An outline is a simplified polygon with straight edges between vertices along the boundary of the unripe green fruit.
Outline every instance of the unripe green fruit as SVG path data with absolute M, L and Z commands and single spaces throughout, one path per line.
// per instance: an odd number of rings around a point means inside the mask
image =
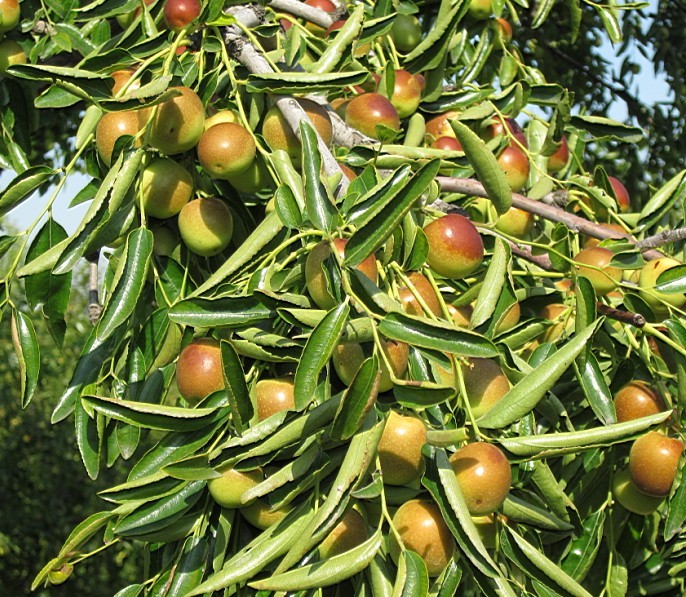
M 210 494 L 217 504 L 225 508 L 234 509 L 246 506 L 254 500 L 246 503 L 242 499 L 243 494 L 257 485 L 263 480 L 263 472 L 257 469 L 246 471 L 241 471 L 231 468 L 222 472 L 222 476 L 208 481 L 208 489 Z
M 415 499 L 407 502 L 400 506 L 393 517 L 392 524 L 399 534 L 405 548 L 415 552 L 423 559 L 430 577 L 439 576 L 447 566 L 453 556 L 455 549 L 455 542 L 438 506 L 432 502 Z M 396 539 L 394 533 L 390 533 L 390 542 L 389 549 L 392 558 L 397 565 L 401 552 L 401 548 Z
M 265 530 L 283 519 L 292 509 L 291 505 L 285 506 L 272 510 L 267 502 L 262 499 L 257 499 L 249 505 L 240 509 L 241 514 L 250 524 L 259 529 Z
M 60 585 L 67 581 L 71 575 L 73 571 L 73 565 L 69 564 L 65 564 L 59 568 L 55 569 L 49 571 L 48 576 L 48 581 L 53 585 Z
M 295 408 L 294 393 L 294 384 L 292 378 L 276 378 L 274 379 L 261 379 L 256 383 L 254 391 L 256 404 L 257 408 L 258 418 L 261 421 L 275 414 L 284 410 L 291 410 Z
M 408 275 L 408 279 L 433 315 L 441 315 L 441 306 L 439 298 L 430 281 L 424 275 L 419 272 L 412 272 Z M 409 287 L 404 286 L 398 289 L 398 297 L 404 311 L 411 315 L 419 316 L 424 315 L 424 311 L 421 305 L 412 292 Z
M 404 53 L 409 53 L 419 44 L 422 38 L 422 30 L 421 25 L 416 16 L 405 14 L 397 14 L 390 31 L 390 35 L 397 50 Z
M 614 474 L 612 486 L 612 491 L 615 498 L 624 508 L 631 512 L 642 515 L 648 515 L 652 513 L 664 502 L 664 498 L 648 496 L 637 489 L 632 480 L 628 469 Z
M 240 121 L 238 114 L 234 111 L 230 109 L 222 109 L 224 110 L 219 110 L 207 117 L 204 124 L 204 130 L 206 131 L 214 125 L 224 123 L 239 123 Z
M 186 203 L 190 200 L 193 190 L 193 181 L 189 172 L 177 162 L 168 158 L 157 158 L 150 162 L 143 171 L 141 179 L 141 197 L 144 211 L 148 215 L 156 218 L 165 219 L 178 214 Z
M 190 251 L 198 255 L 207 257 L 218 254 L 228 246 L 233 234 L 233 217 L 226 203 L 217 198 L 198 198 L 186 204 L 179 214 L 178 222 L 181 238 Z
M 346 552 L 356 547 L 369 538 L 369 534 L 368 525 L 362 514 L 353 507 L 349 507 L 345 512 L 341 519 L 320 544 L 318 548 L 319 555 L 321 559 L 326 559 Z
M 472 222 L 467 218 L 458 214 L 448 214 L 426 225 L 423 230 L 426 235 L 429 247 L 427 262 L 436 273 L 451 279 L 462 279 L 474 272 L 482 264 L 484 253 L 484 246 L 480 234 Z
M 509 462 L 501 450 L 494 445 L 483 442 L 474 442 L 466 445 L 454 453 L 449 460 L 451 464 L 461 491 L 471 515 L 476 516 L 489 514 L 499 509 L 502 505 L 509 492 L 512 480 Z
M 177 229 L 172 230 L 169 226 L 161 225 L 152 229 L 153 235 L 153 254 L 156 256 L 164 256 L 169 257 L 173 255 L 180 243 L 180 239 Z
M 401 415 L 392 410 L 388 416 L 383 433 L 378 445 L 378 454 L 384 483 L 389 485 L 406 486 L 419 478 L 425 468 L 421 450 L 426 441 L 426 426 L 421 419 L 411 416 Z
M 0 73 L 4 74 L 10 66 L 17 65 L 26 64 L 27 58 L 25 51 L 19 43 L 12 39 L 5 39 L 0 42 Z
M 534 225 L 534 214 L 517 208 L 511 207 L 508 211 L 498 217 L 495 224 L 495 228 L 500 231 L 516 238 L 522 239 L 529 235 Z
M 468 13 L 473 18 L 477 20 L 484 20 L 490 17 L 493 13 L 492 0 L 469 0 Z
M 488 549 L 493 549 L 496 547 L 497 537 L 497 528 L 494 514 L 472 517 L 472 520 L 484 545 Z
M 625 422 L 660 412 L 665 411 L 665 405 L 659 394 L 644 381 L 634 380 L 624 385 L 616 394 L 614 398 L 614 404 L 618 422 Z
M 609 265 L 614 256 L 613 252 L 606 248 L 597 246 L 581 250 L 574 258 L 576 262 L 583 265 L 577 266 L 579 275 L 587 277 L 590 281 L 597 294 L 601 296 L 607 294 L 616 288 L 622 277 L 622 270 L 616 267 Z M 598 270 L 591 267 L 585 267 L 585 265 L 592 266 L 601 270 Z
M 0 34 L 3 34 L 15 28 L 18 24 L 21 17 L 21 9 L 18 0 L 0 0 Z
M 139 117 L 136 111 L 118 111 L 104 114 L 97 125 L 95 135 L 96 148 L 100 157 L 107 166 L 111 165 L 112 154 L 116 141 L 121 137 L 125 135 L 136 136 L 139 131 Z M 138 147 L 140 144 L 140 138 L 135 143 Z
M 497 362 L 493 360 L 484 358 L 472 358 L 462 369 L 467 396 L 473 416 L 478 419 L 494 406 L 510 389 L 510 383 Z
M 179 357 L 176 368 L 176 380 L 180 395 L 193 406 L 209 395 L 224 388 L 223 370 L 222 366 L 220 346 L 218 342 L 212 338 L 202 338 L 194 340 L 183 349 Z
M 258 155 L 255 159 L 245 171 L 239 174 L 231 175 L 227 175 L 226 179 L 231 185 L 234 188 L 241 193 L 252 194 L 259 192 L 270 184 L 272 180 L 269 171 L 262 158 Z
M 205 113 L 203 104 L 196 92 L 187 87 L 170 87 L 181 94 L 157 105 L 155 115 L 149 125 L 149 144 L 165 155 L 173 155 L 187 151 L 196 146 L 204 130 L 205 118 Z M 146 126 L 152 115 L 152 108 L 139 111 L 139 122 L 141 127 Z
M 256 147 L 254 139 L 248 130 L 240 124 L 224 122 L 213 126 L 206 130 L 201 136 L 197 146 L 198 161 L 211 178 L 226 179 L 231 176 L 236 176 L 246 171 L 255 160 L 256 152 Z
M 686 304 L 686 294 L 682 293 L 668 293 L 660 291 L 654 289 L 658 278 L 663 272 L 683 264 L 679 261 L 671 257 L 663 257 L 658 259 L 649 261 L 640 271 L 638 283 L 639 287 L 639 293 L 657 316 L 666 316 L 669 312 L 668 305 L 674 307 L 679 308 Z
M 632 480 L 638 490 L 647 495 L 658 497 L 666 497 L 670 492 L 677 474 L 679 462 L 684 446 L 681 440 L 668 437 L 656 431 L 651 431 L 635 440 L 630 451 L 629 460 L 629 469 Z

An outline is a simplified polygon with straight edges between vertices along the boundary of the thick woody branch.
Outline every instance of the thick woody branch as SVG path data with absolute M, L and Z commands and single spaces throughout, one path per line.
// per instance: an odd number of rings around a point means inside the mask
M 652 249 L 672 243 L 681 241 L 686 239 L 686 227 L 670 230 L 666 230 L 637 242 L 637 246 L 642 250 Z
M 332 25 L 334 21 L 332 15 L 319 8 L 308 5 L 298 0 L 269 0 L 268 5 L 274 9 L 303 19 L 326 29 Z
M 512 206 L 534 214 L 545 219 L 566 225 L 569 229 L 598 239 L 617 238 L 618 233 L 599 224 L 594 223 L 554 206 L 527 197 L 513 192 L 512 199 Z M 482 184 L 475 180 L 469 179 L 439 176 L 437 180 L 441 186 L 442 190 L 452 192 L 483 197 L 489 197 Z M 664 256 L 656 250 L 644 250 L 630 235 L 626 234 L 622 236 L 637 245 L 642 251 L 644 257 L 649 260 L 655 259 Z
M 273 69 L 265 57 L 245 38 L 239 26 L 232 26 L 224 29 L 224 40 L 232 56 L 247 68 L 249 72 L 257 74 L 274 73 Z M 276 103 L 296 137 L 300 140 L 300 122 L 305 121 L 312 124 L 305 112 L 297 102 L 292 98 L 285 96 L 275 96 Z M 325 172 L 328 177 L 340 174 L 340 182 L 334 194 L 341 195 L 345 193 L 349 184 L 347 177 L 343 173 L 329 148 L 317 132 L 318 146 L 322 159 Z M 236 7 L 228 10 L 242 25 L 248 28 L 254 27 L 260 22 L 261 18 L 253 7 Z

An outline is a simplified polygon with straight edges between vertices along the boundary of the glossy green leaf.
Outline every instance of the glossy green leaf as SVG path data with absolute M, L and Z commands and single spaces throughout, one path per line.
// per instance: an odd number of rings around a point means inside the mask
M 207 556 L 209 549 L 208 540 L 204 537 L 192 537 L 187 538 L 182 549 L 181 556 L 174 570 L 171 584 L 167 593 L 168 597 L 183 597 L 192 589 L 196 587 L 202 579 L 207 565 Z
M 264 580 L 250 582 L 248 585 L 259 590 L 276 591 L 296 591 L 319 588 L 336 584 L 358 573 L 366 568 L 379 550 L 383 540 L 382 530 L 380 526 L 371 537 L 358 546 L 348 551 L 319 562 L 299 567 L 280 574 L 275 574 Z
M 596 326 L 592 325 L 576 336 L 551 356 L 545 360 L 532 372 L 512 387 L 491 409 L 478 419 L 477 423 L 481 427 L 489 429 L 497 429 L 505 427 L 513 423 L 531 411 L 566 371 L 594 334 Z
M 583 582 L 590 570 L 597 556 L 602 544 L 604 535 L 605 515 L 605 510 L 602 509 L 590 514 L 583 523 L 581 535 L 573 540 L 568 553 L 561 563 L 561 569 L 578 582 Z
M 673 495 L 670 499 L 663 534 L 665 541 L 668 541 L 681 532 L 686 521 L 686 467 L 682 466 L 679 478 L 679 483 Z
M 236 427 L 240 431 L 243 425 L 247 424 L 254 414 L 253 406 L 245 379 L 243 368 L 237 353 L 233 347 L 229 342 L 223 340 L 220 342 L 223 371 L 224 384 L 228 397 Z
M 349 387 L 344 393 L 340 405 L 330 429 L 330 436 L 336 440 L 349 440 L 361 426 L 367 414 L 374 404 L 376 400 L 381 372 L 378 357 L 374 354 L 372 357 L 365 359 L 356 373 Z
M 328 312 L 312 332 L 305 346 L 295 374 L 295 405 L 297 410 L 302 410 L 307 407 L 314 397 L 314 392 L 319 380 L 319 375 L 333 354 L 335 348 L 339 342 L 350 311 L 349 303 L 344 302 Z
M 637 127 L 626 125 L 610 118 L 600 116 L 584 115 L 576 114 L 571 116 L 571 124 L 576 127 L 581 129 L 587 131 L 597 139 L 603 139 L 607 138 L 620 140 L 626 143 L 638 143 L 642 141 L 644 137 L 643 131 Z
M 277 213 L 283 225 L 289 228 L 296 229 L 302 224 L 302 215 L 297 201 L 295 195 L 290 187 L 282 184 L 277 189 L 274 195 L 275 207 Z
M 589 352 L 582 366 L 575 364 L 576 375 L 585 396 L 597 418 L 605 425 L 609 425 L 617 422 L 616 414 L 612 394 L 594 353 Z
M 246 88 L 249 93 L 261 93 L 265 92 L 283 94 L 304 94 L 325 91 L 337 90 L 352 85 L 358 85 L 364 82 L 368 75 L 367 71 L 351 71 L 346 72 L 322 73 L 324 74 L 301 72 L 256 73 L 249 76 Z
M 302 168 L 304 179 L 306 212 L 309 219 L 317 229 L 326 232 L 331 232 L 339 224 L 339 217 L 337 208 L 333 203 L 325 186 L 321 179 L 322 161 L 318 146 L 317 134 L 313 126 L 303 120 L 300 124 L 300 133 L 303 151 Z
M 595 447 L 609 445 L 629 440 L 640 433 L 663 422 L 672 415 L 670 410 L 630 421 L 606 426 L 570 432 L 553 433 L 529 436 L 502 437 L 497 440 L 503 448 L 520 457 L 536 457 L 543 458 L 547 456 L 576 452 Z
M 401 223 L 403 218 L 418 201 L 437 175 L 440 165 L 438 161 L 431 161 L 422 166 L 400 191 L 395 195 L 394 200 L 386 205 L 353 233 L 346 246 L 345 264 L 353 267 L 359 264 L 370 255 L 379 249 L 392 234 L 396 227 Z
M 657 278 L 655 288 L 658 291 L 668 293 L 686 293 L 686 265 L 677 265 L 679 266 L 672 267 L 662 272 Z
M 26 170 L 18 175 L 10 181 L 0 195 L 0 218 L 19 205 L 28 198 L 54 175 L 56 172 L 47 166 L 34 166 Z
M 40 372 L 40 348 L 37 335 L 30 317 L 27 314 L 12 308 L 11 332 L 14 350 L 19 366 L 21 404 L 24 409 L 31 401 L 37 388 Z
M 455 118 L 451 121 L 451 125 L 458 139 L 462 145 L 465 153 L 478 179 L 481 183 L 493 204 L 499 214 L 505 213 L 512 206 L 512 192 L 506 177 L 496 158 L 483 140 L 467 126 Z
M 364 14 L 363 6 L 358 4 L 345 21 L 345 23 L 336 35 L 334 39 L 328 43 L 325 50 L 310 72 L 314 74 L 323 74 L 333 72 L 340 65 L 345 54 L 350 54 L 353 42 L 358 38 L 362 30 Z
M 499 355 L 497 349 L 491 341 L 475 333 L 460 329 L 445 322 L 432 321 L 422 317 L 415 317 L 395 312 L 387 314 L 379 324 L 379 331 L 386 337 L 420 347 L 463 356 L 488 358 Z
M 91 479 L 96 479 L 99 473 L 100 459 L 101 454 L 100 449 L 100 439 L 97 426 L 96 421 L 88 415 L 81 400 L 77 400 L 74 410 L 74 414 L 77 445 L 84 465 L 88 474 Z
M 256 324 L 273 317 L 272 311 L 253 296 L 232 296 L 213 299 L 196 298 L 183 300 L 175 304 L 169 311 L 169 318 L 176 323 L 201 328 L 225 327 L 230 328 L 241 328 Z
M 506 499 L 501 510 L 503 514 L 513 521 L 537 528 L 554 531 L 571 531 L 574 527 L 568 522 L 560 519 L 542 508 L 523 499 L 511 493 Z
M 493 314 L 505 283 L 510 259 L 510 251 L 509 247 L 502 239 L 496 238 L 493 253 L 470 319 L 470 328 L 476 328 L 487 321 Z
M 177 431 L 189 431 L 196 430 L 228 417 L 228 408 L 187 408 L 142 402 L 136 402 L 89 395 L 83 398 L 85 404 L 107 416 L 134 425 L 144 428 Z
M 642 206 L 640 214 L 640 221 L 643 223 L 646 219 L 662 209 L 671 205 L 686 191 L 686 185 L 684 184 L 686 180 L 686 170 L 683 170 L 668 181 L 649 198 Z
M 98 338 L 102 340 L 107 338 L 121 325 L 129 318 L 135 309 L 147 280 L 147 272 L 152 255 L 153 243 L 153 236 L 151 230 L 140 228 L 130 233 L 127 239 L 126 249 L 115 273 L 114 289 L 107 299 L 97 329 Z

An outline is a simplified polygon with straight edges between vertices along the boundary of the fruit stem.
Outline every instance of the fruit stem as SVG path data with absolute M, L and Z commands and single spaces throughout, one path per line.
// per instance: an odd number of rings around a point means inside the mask
M 675 342 L 671 338 L 660 331 L 651 324 L 646 322 L 642 329 L 647 333 L 662 341 L 669 346 L 682 355 L 686 357 L 686 349 Z

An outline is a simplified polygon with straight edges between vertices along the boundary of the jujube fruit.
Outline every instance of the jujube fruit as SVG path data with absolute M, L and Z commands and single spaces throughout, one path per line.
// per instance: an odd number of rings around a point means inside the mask
M 648 515 L 655 511 L 664 501 L 665 498 L 649 496 L 639 491 L 631 479 L 631 475 L 628 469 L 615 473 L 613 477 L 612 488 L 613 495 L 618 502 L 626 509 L 631 512 L 642 515 Z
M 414 75 L 407 71 L 401 69 L 395 71 L 395 80 L 393 92 L 390 98 L 392 105 L 396 108 L 398 115 L 401 119 L 408 117 L 416 111 L 421 101 L 422 91 L 418 81 Z
M 472 413 L 475 418 L 479 418 L 494 406 L 510 389 L 510 383 L 499 364 L 494 360 L 483 358 L 471 358 L 462 368 L 466 392 Z
M 19 2 L 16 0 L 0 0 L 0 34 L 3 34 L 15 28 L 18 24 L 21 17 L 21 10 Z
M 579 264 L 577 267 L 578 274 L 588 278 L 597 294 L 602 296 L 607 294 L 616 288 L 622 277 L 622 270 L 616 267 L 609 265 L 614 256 L 613 252 L 603 247 L 597 246 L 592 248 L 583 249 L 575 256 L 574 260 Z
M 349 386 L 366 357 L 363 347 L 357 343 L 341 343 L 334 350 L 332 361 L 337 375 L 344 384 Z M 407 369 L 409 352 L 409 347 L 405 343 L 381 339 L 381 345 L 384 352 L 391 365 L 391 369 L 395 378 L 399 379 L 403 378 Z M 394 384 L 389 370 L 383 358 L 379 355 L 380 376 L 378 390 L 381 393 L 391 390 Z
M 466 445 L 455 452 L 450 458 L 450 462 L 470 514 L 474 516 L 490 514 L 501 507 L 510 490 L 512 480 L 509 462 L 501 450 L 497 447 L 491 444 L 483 442 L 474 442 Z
M 450 530 L 444 520 L 438 506 L 432 502 L 416 499 L 402 504 L 393 516 L 392 523 L 400 537 L 405 548 L 418 554 L 426 564 L 428 575 L 432 577 L 439 576 L 447 566 L 453 556 L 455 549 L 455 542 Z M 397 565 L 401 552 L 401 548 L 396 539 L 395 534 L 391 532 L 389 549 L 393 560 Z
M 198 159 L 202 167 L 212 178 L 223 179 L 243 173 L 252 165 L 256 156 L 256 145 L 252 135 L 245 127 L 237 123 L 222 122 L 209 128 L 202 133 L 196 148 Z
M 422 38 L 422 28 L 417 16 L 406 14 L 397 14 L 390 31 L 390 36 L 397 50 L 404 53 L 411 52 L 420 42 Z
M 321 559 L 326 559 L 341 554 L 354 548 L 361 544 L 369 538 L 368 524 L 361 513 L 353 507 L 348 507 L 341 519 L 318 546 L 319 555 Z
M 26 64 L 27 60 L 26 54 L 22 46 L 16 41 L 12 39 L 5 39 L 0 42 L 0 74 L 4 74 L 10 66 Z
M 661 412 L 665 410 L 665 405 L 662 399 L 656 391 L 648 383 L 638 380 L 633 380 L 621 387 L 614 396 L 614 404 L 618 422 L 624 422 L 632 420 Z
M 182 351 L 176 364 L 176 380 L 179 392 L 184 399 L 193 406 L 209 395 L 224 388 L 223 372 L 219 342 L 211 338 L 202 338 L 191 341 Z
M 681 440 L 664 435 L 656 431 L 650 431 L 634 441 L 629 454 L 629 469 L 633 483 L 643 493 L 650 496 L 661 497 L 667 496 L 670 492 L 677 474 L 679 462 L 684 446 Z
M 208 257 L 218 254 L 228 246 L 233 233 L 233 217 L 226 203 L 216 197 L 194 199 L 183 206 L 178 218 L 179 232 L 185 245 L 195 254 Z
M 480 234 L 472 222 L 467 218 L 458 214 L 448 214 L 426 225 L 423 230 L 427 238 L 429 249 L 427 259 L 428 265 L 437 273 L 448 278 L 457 279 L 465 278 L 476 270 L 481 265 L 484 254 L 484 246 Z
M 424 275 L 419 272 L 411 272 L 407 277 L 417 293 L 422 299 L 430 311 L 435 315 L 441 315 L 441 304 L 438 296 L 430 281 Z M 399 287 L 398 296 L 403 309 L 407 314 L 419 316 L 425 315 L 423 308 L 408 286 Z
M 385 426 L 377 449 L 384 483 L 390 485 L 405 486 L 418 479 L 423 471 L 424 463 L 421 450 L 426 441 L 426 428 L 424 422 L 417 417 L 401 415 L 392 410 L 387 417 Z
M 199 16 L 201 12 L 201 5 L 199 0 L 166 0 L 164 5 L 163 12 L 164 20 L 167 26 L 173 31 L 180 31 L 195 21 Z
M 138 116 L 135 111 L 117 111 L 104 114 L 97 125 L 95 135 L 96 148 L 100 157 L 107 166 L 111 166 L 112 155 L 116 141 L 121 137 L 125 135 L 135 136 L 140 131 Z M 134 144 L 140 145 L 139 138 Z
M 530 164 L 528 156 L 518 147 L 509 146 L 504 148 L 497 158 L 497 162 L 505 174 L 507 180 L 510 187 L 513 192 L 518 192 L 525 187 L 530 171 Z
M 498 217 L 495 223 L 495 228 L 500 231 L 516 238 L 523 239 L 530 233 L 534 225 L 534 215 L 530 212 L 513 207 L 511 207 L 508 211 Z
M 295 408 L 294 389 L 293 378 L 269 378 L 259 380 L 255 386 L 254 392 L 257 409 L 258 417 L 260 421 L 265 419 L 272 415 L 285 410 L 291 410 Z
M 263 480 L 263 472 L 257 469 L 242 471 L 233 468 L 229 468 L 223 472 L 221 477 L 210 479 L 208 482 L 208 489 L 210 494 L 217 504 L 225 508 L 233 509 L 243 507 L 255 500 L 245 502 L 242 498 L 243 494 L 257 485 Z
M 631 208 L 631 203 L 630 196 L 627 189 L 621 181 L 615 177 L 611 176 L 607 176 L 616 199 L 620 212 L 625 213 L 629 212 Z
M 364 93 L 353 98 L 347 105 L 345 115 L 346 123 L 371 138 L 379 139 L 380 135 L 376 125 L 382 125 L 396 131 L 400 129 L 400 119 L 397 110 L 387 98 L 377 93 Z
M 674 267 L 682 265 L 682 263 L 676 259 L 671 257 L 663 257 L 647 262 L 640 271 L 638 283 L 639 287 L 639 294 L 651 308 L 656 315 L 661 316 L 665 315 L 670 311 L 667 305 L 678 308 L 681 307 L 686 303 L 686 294 L 682 293 L 670 293 L 653 289 L 658 278 L 662 273 Z
M 186 203 L 190 200 L 193 190 L 193 180 L 187 169 L 177 162 L 168 158 L 155 158 L 143 170 L 141 178 L 141 196 L 143 208 L 146 214 L 156 218 L 165 219 L 178 214 Z

